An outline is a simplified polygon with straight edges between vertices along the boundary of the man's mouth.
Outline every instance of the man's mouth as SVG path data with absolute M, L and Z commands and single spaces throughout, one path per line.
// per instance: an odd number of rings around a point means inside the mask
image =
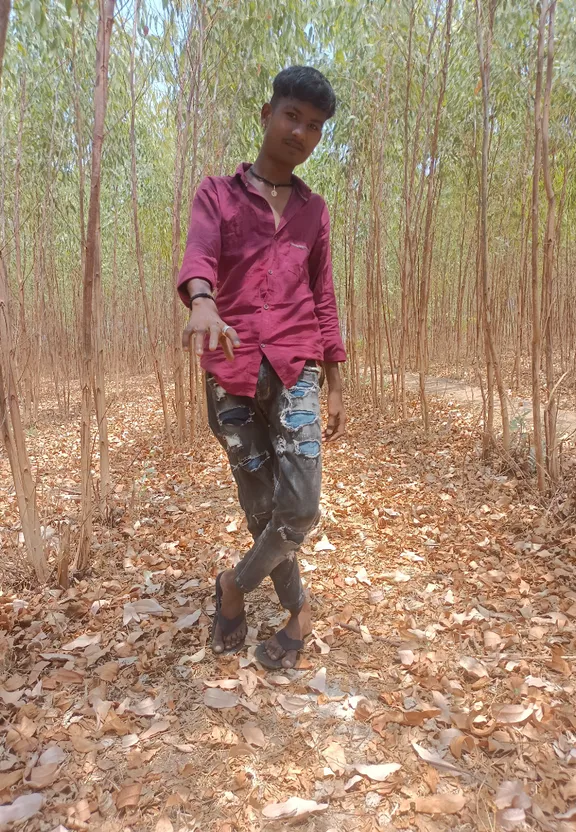
M 300 152 L 301 152 L 305 151 L 302 145 L 292 140 L 285 140 L 284 143 L 288 145 L 290 147 Z

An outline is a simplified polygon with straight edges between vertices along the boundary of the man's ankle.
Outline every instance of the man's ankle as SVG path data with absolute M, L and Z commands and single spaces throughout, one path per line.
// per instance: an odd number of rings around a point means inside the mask
M 235 578 L 234 571 L 231 569 L 224 572 L 221 578 L 221 584 L 224 590 L 240 598 L 244 598 L 244 594 L 238 587 Z

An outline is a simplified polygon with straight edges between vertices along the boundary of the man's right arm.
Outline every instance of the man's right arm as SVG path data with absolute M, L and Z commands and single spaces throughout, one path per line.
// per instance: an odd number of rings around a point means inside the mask
M 190 308 L 190 317 L 183 334 L 183 347 L 188 349 L 193 334 L 195 354 L 202 355 L 206 337 L 209 336 L 209 349 L 214 352 L 220 342 L 228 359 L 233 360 L 233 348 L 240 344 L 237 333 L 229 326 L 224 334 L 226 324 L 219 316 L 215 300 L 210 298 L 197 298 L 191 304 L 191 298 L 198 294 L 211 294 L 216 285 L 221 244 L 220 221 L 220 209 L 216 191 L 213 182 L 206 178 L 201 184 L 194 198 L 191 215 L 191 220 L 184 257 L 178 280 L 178 292 L 185 305 Z

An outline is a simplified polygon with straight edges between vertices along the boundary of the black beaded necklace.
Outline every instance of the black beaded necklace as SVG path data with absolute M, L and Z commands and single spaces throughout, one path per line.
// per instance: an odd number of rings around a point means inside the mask
M 275 184 L 269 180 L 257 174 L 252 166 L 249 170 L 250 172 L 256 179 L 272 188 L 271 193 L 272 198 L 277 196 L 277 188 L 282 187 L 292 187 L 293 183 L 291 180 L 289 183 L 279 183 Z

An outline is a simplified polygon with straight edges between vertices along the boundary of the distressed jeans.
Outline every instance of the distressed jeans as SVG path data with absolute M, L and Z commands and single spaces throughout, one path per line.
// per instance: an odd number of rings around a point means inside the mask
M 249 592 L 259 585 L 266 576 L 270 576 L 281 604 L 287 610 L 298 611 L 305 601 L 296 554 L 306 535 L 318 521 L 321 484 L 321 434 L 319 392 L 319 369 L 315 362 L 307 362 L 295 386 L 286 389 L 268 361 L 264 359 L 260 368 L 255 398 L 229 395 L 211 375 L 207 375 L 207 402 L 210 427 L 227 454 L 238 489 L 238 496 L 254 541 L 253 545 L 234 569 L 236 584 L 241 591 Z

